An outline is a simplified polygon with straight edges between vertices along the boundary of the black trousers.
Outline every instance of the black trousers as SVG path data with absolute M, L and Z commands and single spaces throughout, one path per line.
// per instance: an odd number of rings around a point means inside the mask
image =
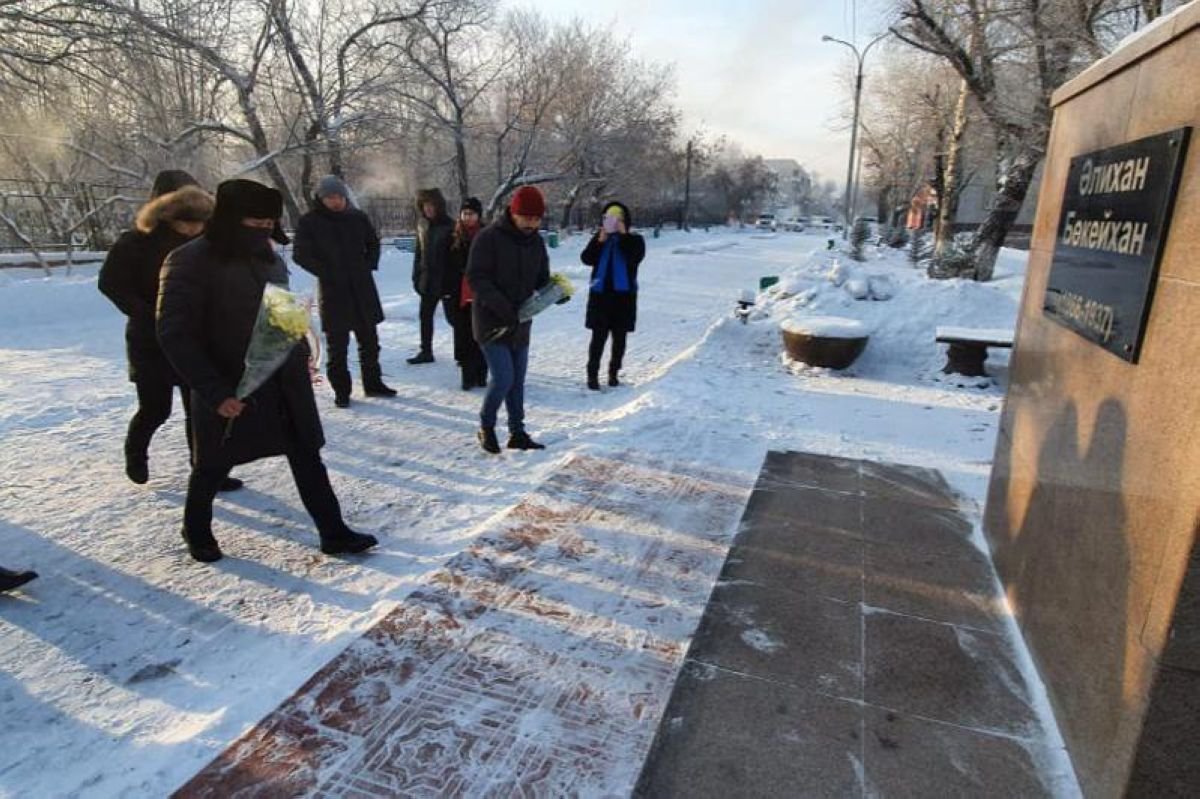
M 607 327 L 593 329 L 591 341 L 589 347 L 589 355 L 587 367 L 589 373 L 598 373 L 600 364 L 608 337 L 612 336 L 612 344 L 610 357 L 609 372 L 614 373 L 619 372 L 622 366 L 627 343 L 628 331 L 607 328 Z
M 287 453 L 287 458 L 298 492 L 307 511 L 314 522 L 322 538 L 337 537 L 345 533 L 347 528 L 343 520 L 339 502 L 334 492 L 318 450 L 306 448 L 297 448 Z M 193 467 L 189 481 L 184 513 L 184 527 L 191 539 L 201 541 L 211 537 L 212 505 L 221 483 L 231 470 L 227 467 Z
M 172 409 L 172 396 L 175 390 L 179 390 L 185 417 L 185 428 L 189 452 L 192 452 L 192 433 L 190 419 L 190 390 L 183 386 L 178 386 L 169 378 L 156 374 L 139 376 L 135 384 L 138 400 L 138 408 L 129 423 L 125 445 L 126 456 L 145 458 L 153 435 L 170 416 Z
M 454 302 L 449 298 L 439 298 L 439 296 L 427 296 L 421 294 L 421 352 L 433 354 L 433 317 L 437 317 L 439 301 L 442 306 L 448 324 L 454 329 L 455 323 L 455 313 Z M 456 355 L 454 360 L 459 360 Z
M 337 396 L 347 396 L 351 393 L 352 381 L 348 365 L 348 351 L 350 335 L 352 331 L 357 342 L 362 381 L 366 387 L 381 380 L 381 369 L 379 364 L 380 346 L 376 326 L 371 324 L 364 324 L 352 329 L 326 331 L 327 361 L 327 376 Z
M 454 335 L 454 357 L 459 366 L 470 374 L 479 375 L 486 370 L 486 364 L 482 351 L 474 337 L 471 317 L 472 311 L 469 303 L 466 308 L 454 307 L 451 300 L 446 300 L 445 309 L 447 317 L 453 327 Z

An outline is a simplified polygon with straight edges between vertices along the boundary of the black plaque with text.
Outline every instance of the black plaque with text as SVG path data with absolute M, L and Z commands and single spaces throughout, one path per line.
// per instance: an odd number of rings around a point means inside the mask
M 1192 128 L 1186 127 L 1072 158 L 1044 302 L 1044 314 L 1131 363 L 1137 362 L 1186 153 Z

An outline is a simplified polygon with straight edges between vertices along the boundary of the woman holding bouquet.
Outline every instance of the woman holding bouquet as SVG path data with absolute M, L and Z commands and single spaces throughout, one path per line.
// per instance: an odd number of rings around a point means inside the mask
M 469 250 L 467 280 L 474 299 L 472 306 L 473 333 L 483 352 L 490 374 L 490 380 L 481 411 L 481 427 L 477 435 L 484 451 L 495 454 L 501 452 L 495 430 L 499 406 L 505 404 L 510 435 L 507 444 L 508 449 L 534 450 L 545 448 L 529 436 L 524 427 L 524 389 L 532 322 L 518 319 L 518 309 L 535 291 L 550 282 L 549 257 L 539 232 L 541 219 L 545 212 L 545 199 L 535 186 L 523 186 L 515 192 L 503 217 L 480 232 Z
M 610 202 L 605 207 L 600 228 L 580 255 L 582 262 L 592 268 L 585 324 L 592 332 L 587 365 L 587 385 L 590 390 L 600 391 L 599 368 L 607 340 L 611 334 L 612 342 L 608 373 L 608 386 L 618 386 L 628 334 L 635 329 L 638 291 L 637 272 L 645 254 L 645 244 L 642 236 L 629 232 L 632 225 L 629 209 L 621 202 Z
M 220 483 L 234 465 L 276 455 L 286 455 L 301 499 L 319 531 L 322 551 L 328 554 L 360 552 L 377 544 L 375 537 L 354 532 L 346 526 L 319 452 L 325 442 L 308 369 L 308 347 L 303 342 L 293 347 L 282 365 L 243 401 L 236 394 L 267 284 L 287 287 L 287 268 L 270 241 L 288 241 L 279 225 L 283 201 L 278 191 L 248 180 L 230 180 L 218 186 L 215 211 L 204 236 L 172 252 L 164 264 L 158 301 L 157 334 L 166 357 L 191 388 L 195 457 L 184 510 L 183 537 L 193 558 L 204 563 L 219 560 L 223 555 L 211 529 L 212 503 Z

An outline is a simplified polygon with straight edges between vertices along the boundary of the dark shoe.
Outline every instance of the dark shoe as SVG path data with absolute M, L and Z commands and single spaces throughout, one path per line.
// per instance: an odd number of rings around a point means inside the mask
M 369 397 L 379 397 L 388 398 L 397 396 L 397 391 L 389 387 L 381 381 L 370 383 L 364 383 L 364 394 Z
M 0 592 L 12 590 L 24 585 L 38 577 L 37 572 L 29 571 L 18 572 L 0 568 Z
M 425 351 L 421 351 L 416 355 L 407 359 L 407 363 L 411 365 L 416 365 L 436 362 L 431 352 Z
M 477 433 L 477 438 L 482 448 L 487 452 L 493 454 L 499 454 L 501 450 L 493 427 L 481 427 Z
M 351 401 L 349 395 L 336 395 L 334 401 L 335 407 L 340 408 L 349 408 Z
M 587 388 L 594 391 L 600 391 L 600 386 L 598 376 L 598 370 L 589 369 L 587 373 Z
M 461 389 L 465 391 L 469 391 L 477 386 L 477 378 L 472 369 L 464 366 L 461 370 Z
M 147 483 L 149 478 L 148 469 L 148 462 L 145 455 L 132 455 L 126 454 L 126 474 L 129 479 L 136 484 L 143 485 Z
M 511 434 L 507 444 L 507 449 L 528 450 L 539 450 L 546 449 L 544 445 L 533 440 L 526 432 L 522 431 L 523 432 Z
M 322 537 L 320 544 L 321 552 L 328 555 L 360 553 L 377 545 L 379 541 L 372 535 L 359 533 L 347 528 L 343 532 L 335 537 Z
M 230 492 L 242 489 L 244 482 L 238 478 L 226 477 L 221 482 L 218 488 L 218 492 Z
M 217 542 L 211 533 L 203 536 L 189 536 L 188 530 L 184 529 L 181 534 L 187 546 L 189 553 L 194 560 L 205 563 L 211 563 L 221 560 L 223 555 Z
M 481 369 L 478 375 L 477 382 L 478 387 L 487 387 L 488 383 L 488 371 L 486 367 Z
M 608 386 L 612 387 L 616 387 L 620 385 L 618 377 L 618 370 L 610 369 L 608 379 Z

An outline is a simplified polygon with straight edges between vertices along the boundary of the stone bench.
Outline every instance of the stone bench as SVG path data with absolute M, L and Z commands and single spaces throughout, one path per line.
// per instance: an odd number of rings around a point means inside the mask
M 952 327 L 937 327 L 935 334 L 936 343 L 948 344 L 947 361 L 943 369 L 944 374 L 956 373 L 968 376 L 985 376 L 987 372 L 984 366 L 988 347 L 1012 349 L 1014 332 L 1006 329 L 983 329 Z

